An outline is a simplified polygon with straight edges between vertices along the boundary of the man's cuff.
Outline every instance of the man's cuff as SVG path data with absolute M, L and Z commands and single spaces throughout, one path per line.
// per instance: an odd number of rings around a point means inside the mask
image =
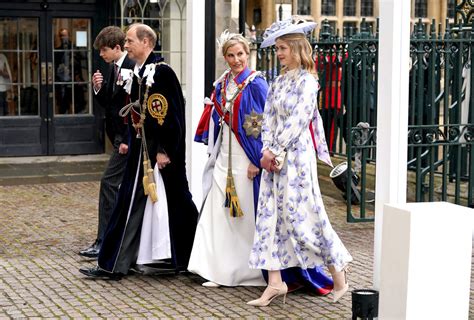
M 98 89 L 94 86 L 93 85 L 94 94 L 97 95 L 101 89 L 103 87 L 99 87 Z

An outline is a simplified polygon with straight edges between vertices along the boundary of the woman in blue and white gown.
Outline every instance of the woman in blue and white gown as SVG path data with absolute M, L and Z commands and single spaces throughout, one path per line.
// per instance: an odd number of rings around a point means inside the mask
M 198 224 L 191 255 L 188 270 L 208 280 L 203 285 L 208 287 L 245 285 L 250 286 L 262 286 L 266 285 L 261 271 L 249 268 L 248 259 L 255 230 L 255 206 L 258 193 L 260 175 L 259 160 L 261 152 L 260 124 L 268 86 L 261 74 L 250 70 L 247 66 L 250 51 L 248 41 L 239 34 L 229 33 L 224 31 L 218 40 L 221 51 L 229 67 L 220 78 L 214 82 L 215 89 L 205 109 L 196 133 L 195 141 L 208 144 L 211 156 L 203 180 L 211 180 L 211 186 L 204 203 Z M 230 208 L 226 207 L 226 190 L 229 162 L 231 156 L 231 171 L 243 216 L 232 216 Z M 232 131 L 229 130 L 229 112 L 232 108 Z
M 255 231 L 255 216 L 261 176 L 260 159 L 262 155 L 261 122 L 268 86 L 259 72 L 251 71 L 247 66 L 249 51 L 248 43 L 241 35 L 224 32 L 219 39 L 221 51 L 230 68 L 214 83 L 215 89 L 205 109 L 197 130 L 195 141 L 209 144 L 210 161 L 207 163 L 203 181 L 205 186 L 211 181 L 210 192 L 203 191 L 207 195 L 198 224 L 188 269 L 208 280 L 202 285 L 216 287 L 220 285 L 231 286 L 266 286 L 262 271 L 249 268 L 248 261 Z M 304 287 L 319 295 L 327 294 L 332 288 L 332 281 L 318 268 L 305 270 L 294 268 L 286 271 L 283 275 L 291 290 Z M 235 217 L 231 215 L 232 210 L 225 207 L 229 162 L 229 156 L 231 160 L 231 171 L 243 216 Z M 229 130 L 227 115 L 228 110 L 233 110 L 232 134 Z
M 316 155 L 325 162 L 331 165 L 321 120 L 317 107 L 317 96 L 319 85 L 316 79 L 311 47 L 304 33 L 313 29 L 316 24 L 308 22 L 298 23 L 290 22 L 279 22 L 266 30 L 267 40 L 273 38 L 270 44 L 275 43 L 277 56 L 284 67 L 283 74 L 276 78 L 269 90 L 265 107 L 262 129 L 263 153 L 261 164 L 263 169 L 257 213 L 255 238 L 249 262 L 251 268 L 269 270 L 269 285 L 260 298 L 249 302 L 250 305 L 261 306 L 268 305 L 276 296 L 286 296 L 288 289 L 281 276 L 283 270 L 296 267 L 303 269 L 327 266 L 334 280 L 333 301 L 335 302 L 349 289 L 345 276 L 345 269 L 352 258 L 333 229 L 326 213 L 319 188 Z

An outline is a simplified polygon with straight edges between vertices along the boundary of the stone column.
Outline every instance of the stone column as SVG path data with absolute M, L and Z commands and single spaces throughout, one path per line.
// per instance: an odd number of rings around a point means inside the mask
M 381 247 L 382 237 L 383 207 L 385 203 L 399 204 L 406 203 L 407 169 L 408 96 L 410 29 L 410 5 L 409 1 L 389 0 L 380 0 L 380 24 L 378 74 L 378 104 L 384 112 L 377 112 L 377 144 L 376 156 L 377 160 L 376 177 L 375 222 L 374 247 L 374 287 L 378 290 L 380 279 Z
M 205 145 L 192 142 L 203 109 L 204 89 L 204 67 L 205 26 L 203 17 L 205 16 L 205 6 L 199 1 L 192 1 L 187 1 L 186 20 L 186 84 L 185 96 L 186 100 L 186 152 L 187 174 L 191 191 L 193 195 L 193 199 L 199 209 L 202 198 L 202 174 L 207 158 Z

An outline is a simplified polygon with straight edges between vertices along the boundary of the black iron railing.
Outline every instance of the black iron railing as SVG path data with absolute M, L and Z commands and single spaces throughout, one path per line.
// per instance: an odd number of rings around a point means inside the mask
M 447 20 L 444 34 L 436 31 L 437 24 L 433 21 L 429 28 L 419 20 L 414 26 L 411 36 L 410 58 L 408 151 L 408 184 L 407 197 L 409 201 L 447 201 L 466 206 L 473 206 L 474 182 L 474 100 L 471 96 L 474 92 L 474 82 L 471 64 L 474 52 L 474 32 L 472 26 L 466 27 L 461 21 L 451 26 Z M 384 106 L 377 106 L 378 32 L 362 21 L 360 31 L 351 30 L 348 37 L 338 37 L 327 21 L 322 24 L 319 39 L 310 39 L 314 49 L 314 56 L 321 86 L 319 98 L 319 107 L 325 126 L 326 139 L 335 163 L 346 161 L 358 177 L 352 181 L 347 179 L 346 193 L 347 205 L 347 220 L 351 222 L 373 220 L 374 210 L 376 130 L 377 111 L 382 112 Z M 257 54 L 257 69 L 264 71 L 270 83 L 279 73 L 280 68 L 273 48 L 261 49 L 257 40 L 255 47 Z M 356 198 L 350 186 L 357 183 Z

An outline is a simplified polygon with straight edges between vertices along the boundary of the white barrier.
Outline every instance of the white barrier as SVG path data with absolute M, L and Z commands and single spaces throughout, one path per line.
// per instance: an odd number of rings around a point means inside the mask
M 468 208 L 444 202 L 435 202 L 431 203 L 415 203 L 391 205 L 386 204 L 384 208 L 380 281 L 379 319 L 468 319 L 470 287 L 473 222 L 474 210 Z

